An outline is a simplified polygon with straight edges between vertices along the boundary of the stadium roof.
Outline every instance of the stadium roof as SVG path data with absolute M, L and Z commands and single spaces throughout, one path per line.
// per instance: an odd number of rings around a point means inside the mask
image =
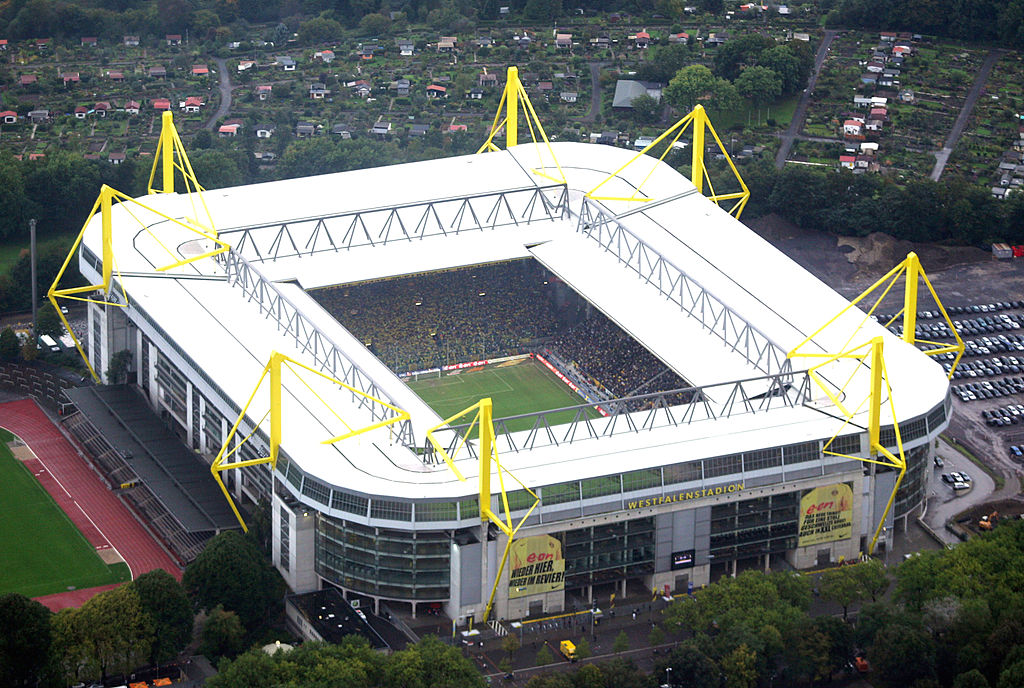
M 411 413 L 414 436 L 421 447 L 426 430 L 441 419 L 302 290 L 306 288 L 532 256 L 558 275 L 687 380 L 700 385 L 765 376 L 766 370 L 682 308 L 584 232 L 592 227 L 578 217 L 584 194 L 628 161 L 635 153 L 602 145 L 555 142 L 552 146 L 568 181 L 568 191 L 531 171 L 538 158 L 532 144 L 501 152 L 421 162 L 205 192 L 204 198 L 222 236 L 376 383 L 381 394 Z M 725 304 L 750 337 L 761 337 L 784 355 L 849 304 L 844 298 L 694 190 L 693 185 L 669 166 L 645 157 L 644 164 L 628 167 L 600 190 L 606 196 L 629 196 L 639 185 L 656 202 L 602 201 L 604 210 L 665 260 L 658 270 L 677 269 L 689 278 L 685 288 L 703 290 L 704 302 Z M 210 246 L 146 210 L 115 208 L 114 255 L 132 307 L 143 310 L 238 409 L 244 403 L 274 350 L 313 363 L 303 347 L 238 286 L 224 282 L 225 268 L 210 258 L 158 274 L 154 269 L 172 262 L 163 246 L 174 247 L 175 256 L 195 256 Z M 544 447 L 503 455 L 503 462 L 530 486 L 619 472 L 618 452 L 631 451 L 631 469 L 833 436 L 841 424 L 839 412 L 819 393 L 822 402 Z M 319 442 L 345 431 L 305 386 L 285 377 L 283 448 L 303 469 L 327 483 L 365 494 L 415 498 L 450 498 L 475 494 L 475 461 L 461 462 L 469 483 L 458 483 L 445 466 L 426 465 L 385 428 L 332 446 Z M 870 320 L 856 339 L 883 336 L 889 377 L 901 422 L 927 412 L 944 400 L 949 386 L 941 367 Z M 309 383 L 353 428 L 373 422 L 351 395 L 321 380 Z M 840 350 L 865 318 L 855 308 L 813 339 L 811 347 L 820 352 Z M 173 218 L 193 214 L 193 201 L 184 195 L 161 194 L 139 200 Z M 94 255 L 101 255 L 99 220 L 94 219 L 83 241 Z M 822 374 L 842 383 L 858 362 L 841 361 Z M 846 389 L 854 408 L 867 391 L 866 374 Z M 419 232 L 433 211 L 448 231 Z M 266 394 L 256 396 L 249 417 L 261 418 L 267 407 Z M 540 196 L 557 211 L 553 219 L 537 210 Z M 159 242 L 140 228 L 137 218 L 159 233 Z M 518 220 L 497 222 L 506 205 Z M 473 218 L 454 231 L 452 217 Z M 882 408 L 883 425 L 892 421 L 887 405 Z M 807 369 L 806 359 L 795 359 L 794 369 Z M 96 275 L 83 256 L 82 271 Z

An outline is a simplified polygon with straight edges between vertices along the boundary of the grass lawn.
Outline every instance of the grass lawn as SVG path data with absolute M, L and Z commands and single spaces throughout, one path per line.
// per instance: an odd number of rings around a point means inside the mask
M 0 593 L 15 592 L 32 597 L 130 580 L 129 568 L 123 563 L 108 565 L 101 560 L 95 550 L 25 466 L 12 455 L 6 443 L 11 437 L 6 431 L 0 431 L 0 547 Z
M 577 405 L 585 402 L 542 365 L 531 359 L 522 359 L 508 364 L 501 364 L 435 377 L 427 377 L 408 382 L 409 386 L 432 408 L 445 419 L 486 397 L 491 397 L 494 419 L 522 414 Z M 548 419 L 551 423 L 572 421 L 576 411 L 555 414 Z M 512 431 L 532 428 L 534 419 L 525 419 L 508 425 Z M 468 415 L 457 423 L 472 421 L 472 415 Z M 588 409 L 589 417 L 596 417 L 598 412 Z

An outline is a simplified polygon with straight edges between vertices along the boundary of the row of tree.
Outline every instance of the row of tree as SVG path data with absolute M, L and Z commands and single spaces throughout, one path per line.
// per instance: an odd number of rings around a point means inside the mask
M 285 585 L 251 538 L 230 530 L 211 539 L 200 556 L 186 568 L 181 584 L 164 570 L 153 570 L 122 586 L 97 595 L 78 608 L 68 608 L 53 614 L 39 603 L 14 593 L 0 596 L 0 687 L 64 686 L 78 681 L 101 680 L 110 675 L 124 675 L 142 666 L 162 664 L 175 660 L 193 638 L 195 611 L 203 612 L 199 651 L 212 659 L 234 656 L 258 638 L 279 611 Z

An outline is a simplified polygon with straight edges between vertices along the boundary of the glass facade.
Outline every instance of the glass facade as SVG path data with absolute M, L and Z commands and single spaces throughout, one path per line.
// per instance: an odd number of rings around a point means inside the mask
M 923 503 L 926 496 L 926 482 L 925 478 L 929 464 L 930 446 L 926 444 L 906 451 L 907 467 L 907 473 L 897 492 L 896 500 L 893 508 L 895 518 L 901 518 Z
M 412 532 L 369 527 L 321 515 L 317 517 L 316 540 L 316 572 L 331 583 L 353 591 L 396 599 L 415 600 L 447 600 L 450 594 L 450 556 L 451 538 L 447 532 Z
M 795 548 L 797 544 L 798 527 L 799 493 L 790 493 L 717 505 L 711 508 L 710 554 L 714 563 L 757 556 L 784 551 Z
M 553 535 L 562 540 L 565 560 L 565 584 L 567 589 L 652 574 L 654 570 L 655 548 L 655 526 L 653 516 L 622 522 L 567 531 Z

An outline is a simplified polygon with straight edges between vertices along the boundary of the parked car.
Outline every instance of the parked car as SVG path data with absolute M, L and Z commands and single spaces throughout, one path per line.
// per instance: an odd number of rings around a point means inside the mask
M 940 468 L 944 467 L 944 463 L 941 457 L 937 456 L 933 456 L 933 462 L 935 467 Z

